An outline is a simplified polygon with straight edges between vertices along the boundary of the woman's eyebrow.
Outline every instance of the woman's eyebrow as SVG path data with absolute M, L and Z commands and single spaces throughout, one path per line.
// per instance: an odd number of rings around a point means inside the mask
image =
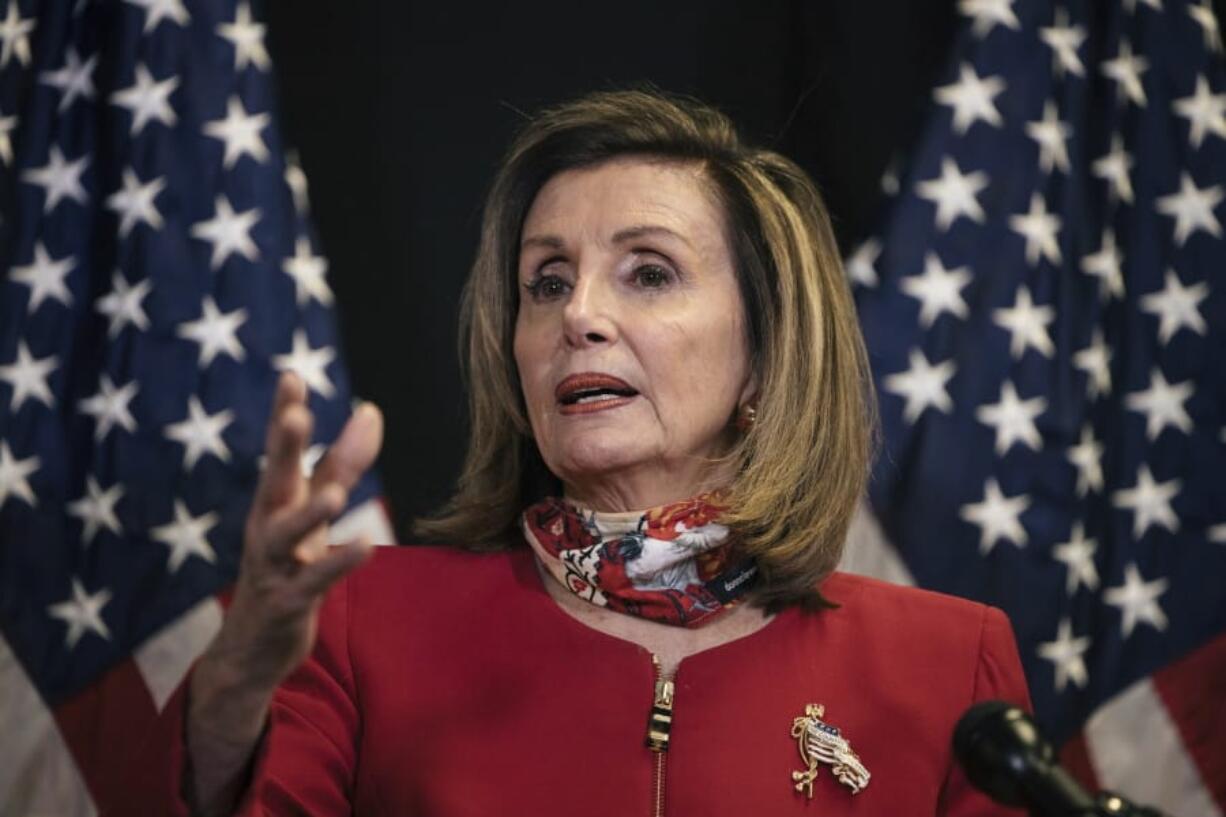
M 560 237 L 549 235 L 543 236 L 530 236 L 522 239 L 520 246 L 521 250 L 526 248 L 535 246 L 542 247 L 549 249 L 563 249 L 564 243 Z
M 619 230 L 612 235 L 612 243 L 623 243 L 649 236 L 658 236 L 670 238 L 681 242 L 688 246 L 693 247 L 686 238 L 673 230 L 661 225 L 636 225 Z M 560 237 L 553 235 L 536 235 L 523 238 L 520 245 L 521 250 L 531 247 L 539 247 L 558 250 L 563 249 L 565 243 Z
M 612 238 L 613 243 L 620 243 L 634 240 L 648 236 L 660 236 L 672 238 L 692 247 L 689 241 L 682 235 L 666 227 L 659 225 L 636 225 L 617 231 Z

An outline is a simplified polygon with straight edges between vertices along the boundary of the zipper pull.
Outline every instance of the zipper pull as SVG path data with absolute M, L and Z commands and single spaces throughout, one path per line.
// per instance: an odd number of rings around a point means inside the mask
M 671 726 L 674 691 L 674 682 L 668 679 L 656 678 L 653 703 L 649 717 L 646 740 L 646 746 L 653 751 L 658 753 L 667 752 Z

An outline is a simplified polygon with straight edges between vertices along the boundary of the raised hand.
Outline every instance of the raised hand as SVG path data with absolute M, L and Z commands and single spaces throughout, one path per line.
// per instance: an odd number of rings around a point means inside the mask
M 199 813 L 225 813 L 234 793 L 233 788 L 259 739 L 273 690 L 305 657 L 313 645 L 319 606 L 328 587 L 367 559 L 371 544 L 361 539 L 338 547 L 328 547 L 328 523 L 344 508 L 350 490 L 375 459 L 382 441 L 382 416 L 372 404 L 360 404 L 309 480 L 302 472 L 301 459 L 310 439 L 313 422 L 303 381 L 288 372 L 279 381 L 266 437 L 266 464 L 245 527 L 243 552 L 234 596 L 220 632 L 198 663 L 191 681 L 187 740 L 193 774 L 189 783 L 191 798 Z
M 218 647 L 227 650 L 229 660 L 241 665 L 253 681 L 276 686 L 305 656 L 313 642 L 315 614 L 323 593 L 332 583 L 362 562 L 369 552 L 369 543 L 359 541 L 331 549 L 327 547 L 328 522 L 344 508 L 350 490 L 372 463 L 381 444 L 382 422 L 378 409 L 367 403 L 357 408 L 339 437 L 309 480 L 302 473 L 301 460 L 311 436 L 313 418 L 306 406 L 306 387 L 295 375 L 286 373 L 279 382 L 266 440 L 267 464 L 248 517 L 240 574 L 226 624 L 234 623 L 233 632 L 220 634 Z

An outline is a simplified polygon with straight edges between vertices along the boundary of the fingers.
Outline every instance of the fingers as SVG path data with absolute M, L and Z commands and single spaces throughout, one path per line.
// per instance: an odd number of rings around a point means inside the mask
M 373 547 L 367 537 L 363 536 L 347 544 L 328 548 L 325 552 L 312 562 L 303 566 L 299 579 L 304 590 L 316 594 L 321 594 L 335 582 L 365 562 L 372 552 Z
M 268 558 L 275 562 L 310 562 L 326 547 L 326 536 L 323 527 L 342 510 L 347 499 L 348 492 L 334 482 L 322 487 L 311 496 L 304 506 L 292 506 L 273 516 L 264 531 L 265 551 Z
M 294 500 L 302 490 L 301 458 L 311 436 L 313 418 L 306 406 L 306 389 L 302 379 L 287 371 L 279 380 L 269 423 L 265 449 L 266 464 L 257 493 L 257 501 L 266 507 L 277 507 Z
M 284 371 L 278 380 L 271 415 L 275 417 L 286 407 L 292 403 L 305 404 L 307 393 L 305 382 L 292 371 Z
M 303 380 L 287 372 L 278 382 L 266 443 L 266 464 L 249 522 L 250 539 L 262 544 L 251 553 L 262 552 L 260 561 L 271 566 L 280 563 L 296 574 L 298 567 L 320 561 L 327 551 L 327 524 L 343 510 L 349 491 L 372 464 L 382 443 L 383 417 L 374 404 L 364 403 L 357 407 L 308 484 L 302 473 L 302 455 L 310 441 L 313 417 L 306 405 L 307 394 Z
M 364 402 L 355 409 L 338 438 L 316 469 L 312 478 L 312 487 L 335 483 L 349 491 L 372 465 L 381 446 L 383 434 L 383 418 L 378 408 L 372 403 Z

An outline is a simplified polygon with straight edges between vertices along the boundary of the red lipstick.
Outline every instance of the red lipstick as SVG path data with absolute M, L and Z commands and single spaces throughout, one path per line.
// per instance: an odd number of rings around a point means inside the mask
M 560 405 L 560 412 L 564 415 L 574 415 L 591 413 L 619 407 L 632 401 L 639 393 L 622 379 L 607 374 L 587 372 L 567 376 L 555 387 L 555 396 Z

